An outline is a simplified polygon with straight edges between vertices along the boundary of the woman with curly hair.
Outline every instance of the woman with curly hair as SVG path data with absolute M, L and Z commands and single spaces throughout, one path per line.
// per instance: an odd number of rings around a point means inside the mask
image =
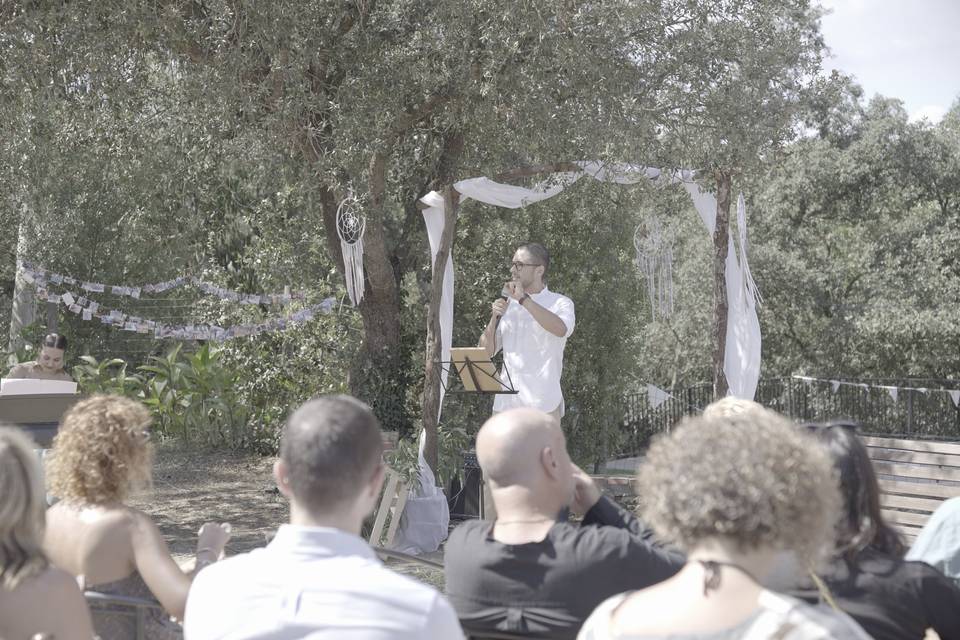
M 960 588 L 938 570 L 923 562 L 903 560 L 905 546 L 898 532 L 885 521 L 881 511 L 879 485 L 865 445 L 856 435 L 857 424 L 846 422 L 805 425 L 825 447 L 839 476 L 843 503 L 842 515 L 837 530 L 836 553 L 822 576 L 836 605 L 852 617 L 877 640 L 921 640 L 930 627 L 942 638 L 960 638 Z M 815 603 L 821 593 L 809 583 L 794 592 L 799 597 Z
M 11 427 L 0 426 L 0 638 L 29 638 L 37 634 L 49 634 L 60 640 L 91 640 L 93 633 L 90 615 L 83 597 L 74 580 L 68 573 L 50 566 L 42 548 L 45 520 L 45 496 L 33 444 L 25 434 Z
M 53 444 L 48 475 L 51 492 L 62 501 L 49 509 L 45 548 L 53 563 L 81 578 L 87 588 L 105 594 L 154 599 L 172 616 L 182 620 L 188 592 L 194 573 L 219 558 L 230 535 L 229 526 L 207 523 L 200 529 L 195 567 L 190 573 L 184 572 L 173 559 L 159 529 L 146 514 L 123 503 L 132 490 L 150 485 L 152 450 L 149 439 L 150 416 L 143 404 L 118 396 L 97 395 L 79 402 L 66 414 Z M 103 640 L 133 637 L 133 621 L 115 612 L 94 610 L 94 626 Z M 147 623 L 147 638 L 178 638 L 181 628 L 156 611 Z
M 641 516 L 661 538 L 674 543 L 687 553 L 687 564 L 678 574 L 654 586 L 608 599 L 595 610 L 577 637 L 583 640 L 625 640 L 629 638 L 713 639 L 726 638 L 797 640 L 836 638 L 856 640 L 869 638 L 849 617 L 765 590 L 761 584 L 783 550 L 793 550 L 808 563 L 815 563 L 829 544 L 840 501 L 829 458 L 820 446 L 783 417 L 759 407 L 740 412 L 718 412 L 685 421 L 671 433 L 655 439 L 637 477 L 642 494 Z

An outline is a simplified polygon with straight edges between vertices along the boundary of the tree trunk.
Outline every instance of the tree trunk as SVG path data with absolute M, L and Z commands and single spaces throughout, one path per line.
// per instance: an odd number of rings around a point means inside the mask
M 423 410 L 423 425 L 425 436 L 424 460 L 436 471 L 438 462 L 438 444 L 437 440 L 438 418 L 440 407 L 440 383 L 442 366 L 438 363 L 442 355 L 439 310 L 443 285 L 443 278 L 446 265 L 451 253 L 459 203 L 459 194 L 451 185 L 443 190 L 445 209 L 444 229 L 441 238 L 439 250 L 432 260 L 432 271 L 428 310 L 426 348 L 425 376 L 422 406 Z
M 385 184 L 383 162 L 372 163 L 371 189 L 364 240 L 364 258 L 365 294 L 357 309 L 363 324 L 363 344 L 359 355 L 349 373 L 348 386 L 351 394 L 363 400 L 371 406 L 386 430 L 400 431 L 407 422 L 404 410 L 406 391 L 406 380 L 402 375 L 399 285 L 387 247 L 382 219 Z M 336 214 L 339 204 L 335 193 L 325 185 L 320 191 L 324 230 L 327 249 L 342 276 L 344 272 L 343 258 L 336 226 Z
M 729 248 L 729 216 L 731 200 L 731 176 L 728 170 L 718 170 L 716 174 L 717 186 L 717 202 L 716 219 L 713 240 L 714 250 L 713 273 L 714 278 L 713 295 L 714 308 L 713 319 L 713 389 L 716 400 L 728 394 L 728 383 L 724 372 L 728 311 L 728 299 L 726 283 L 726 264 Z
M 32 324 L 36 319 L 36 302 L 33 287 L 24 281 L 19 265 L 16 269 L 9 335 L 9 350 L 14 351 L 24 345 L 20 336 L 23 328 Z M 18 233 L 17 258 L 18 263 L 31 258 L 28 246 L 28 228 L 27 211 L 21 209 L 21 216 Z

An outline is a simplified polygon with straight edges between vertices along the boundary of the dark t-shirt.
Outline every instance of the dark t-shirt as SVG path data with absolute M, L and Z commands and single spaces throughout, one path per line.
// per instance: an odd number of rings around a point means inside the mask
M 852 566 L 842 559 L 834 562 L 823 578 L 839 607 L 853 618 L 876 640 L 922 640 L 928 627 L 934 629 L 942 640 L 960 639 L 960 588 L 936 569 L 922 562 L 900 560 L 874 550 L 868 549 L 861 553 L 856 564 Z M 819 601 L 819 592 L 808 583 L 791 594 L 814 604 Z
M 458 526 L 451 534 L 445 549 L 446 592 L 467 632 L 476 635 L 484 630 L 522 632 L 532 637 L 574 639 L 583 623 L 597 605 L 610 596 L 626 591 L 644 588 L 674 575 L 685 564 L 682 556 L 661 546 L 633 515 L 608 498 L 602 497 L 586 515 L 581 525 L 557 521 L 542 542 L 513 545 L 501 543 L 492 538 L 492 523 L 488 521 L 471 521 Z

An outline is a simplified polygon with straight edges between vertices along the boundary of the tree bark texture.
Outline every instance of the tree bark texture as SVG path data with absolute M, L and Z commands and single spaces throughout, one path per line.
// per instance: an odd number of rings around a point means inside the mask
M 714 397 L 718 399 L 728 395 L 728 384 L 724 370 L 728 312 L 728 295 L 726 283 L 726 262 L 729 250 L 729 218 L 731 199 L 731 176 L 729 171 L 719 169 L 716 174 L 717 186 L 717 204 L 715 228 L 713 238 L 714 253 L 713 268 L 714 283 L 713 290 L 713 384 Z

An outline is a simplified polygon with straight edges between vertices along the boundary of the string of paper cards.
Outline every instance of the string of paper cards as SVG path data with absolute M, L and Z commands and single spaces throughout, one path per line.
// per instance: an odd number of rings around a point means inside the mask
M 307 299 L 305 293 L 244 294 L 192 277 L 183 276 L 167 281 L 139 286 L 109 285 L 81 280 L 64 274 L 57 273 L 23 261 L 19 266 L 22 279 L 35 287 L 38 298 L 52 304 L 62 305 L 86 321 L 95 321 L 127 331 L 143 334 L 153 334 L 155 338 L 220 341 L 286 329 L 290 326 L 311 320 L 318 315 L 331 313 L 337 301 L 332 296 L 287 315 L 270 318 L 260 323 L 234 325 L 228 328 L 207 324 L 173 325 L 139 317 L 104 305 L 68 287 L 77 287 L 85 293 L 108 293 L 140 300 L 143 294 L 154 294 L 189 285 L 208 295 L 246 305 L 271 305 L 282 306 Z M 53 286 L 62 291 L 52 291 Z

